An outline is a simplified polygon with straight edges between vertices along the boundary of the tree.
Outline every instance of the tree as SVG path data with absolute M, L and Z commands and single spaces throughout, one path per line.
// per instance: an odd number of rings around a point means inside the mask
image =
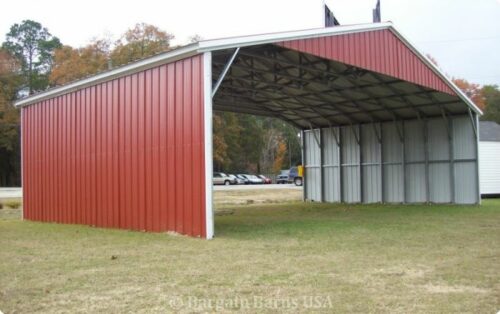
M 295 128 L 278 119 L 226 112 L 215 112 L 213 123 L 214 168 L 218 171 L 238 173 L 245 172 L 262 172 L 267 173 L 276 172 L 276 167 L 287 168 L 291 165 L 295 165 L 301 163 L 301 153 L 299 139 Z
M 274 165 L 277 158 L 277 152 L 279 144 L 281 141 L 281 133 L 276 128 L 272 127 L 266 127 L 263 133 L 263 145 L 260 154 L 260 165 L 262 173 L 269 173 L 273 172 Z
M 275 160 L 274 161 L 273 168 L 273 172 L 275 173 L 279 173 L 279 171 L 284 168 L 283 167 L 285 163 L 285 154 L 286 156 L 287 148 L 286 143 L 282 140 L 280 140 L 278 146 Z
M 204 39 L 203 38 L 203 37 L 198 34 L 197 34 L 190 36 L 188 40 L 189 40 L 189 43 L 196 43 Z
M 213 139 L 212 137 L 213 145 L 213 158 L 214 168 L 217 170 L 222 171 L 222 170 L 227 162 L 227 145 L 225 141 L 224 134 L 224 126 L 223 128 L 224 123 L 223 119 L 219 114 L 214 114 L 213 119 Z
M 473 102 L 477 106 L 483 111 L 485 104 L 484 102 L 485 100 L 481 91 L 481 88 L 479 84 L 471 83 L 464 79 L 460 79 L 452 78 L 452 80 L 458 88 L 462 90 Z M 439 65 L 436 59 L 430 54 L 426 54 L 426 56 L 435 66 L 439 68 Z M 445 75 L 448 76 L 448 74 Z
M 263 135 L 265 128 L 263 125 L 263 121 L 253 115 L 241 114 L 239 117 L 239 122 L 241 126 L 241 135 L 240 146 L 241 148 L 238 154 L 240 157 L 239 166 L 252 172 L 261 172 L 260 157 L 263 146 Z
M 29 94 L 33 94 L 36 91 L 44 90 L 49 85 L 48 76 L 51 70 L 52 64 L 53 51 L 61 46 L 59 39 L 51 35 L 48 30 L 39 23 L 31 20 L 25 20 L 20 24 L 14 24 L 6 35 L 6 40 L 3 44 L 2 47 L 10 52 L 21 61 L 21 68 L 24 86 L 28 89 Z
M 289 124 L 277 119 L 272 119 L 275 121 L 274 126 L 276 128 L 280 131 L 283 137 L 284 141 L 288 144 L 288 148 L 286 152 L 285 160 L 288 160 L 288 163 L 283 164 L 289 167 L 293 167 L 291 166 L 302 164 L 301 147 L 300 141 L 298 135 L 299 130 Z
M 455 79 L 455 78 L 451 80 L 472 100 L 482 111 L 484 108 L 484 98 L 482 94 L 480 84 L 470 83 L 464 79 Z
M 241 159 L 240 157 L 241 151 L 241 133 L 242 129 L 238 117 L 235 113 L 227 112 L 218 113 L 222 118 L 224 122 L 223 129 L 224 127 L 224 139 L 227 146 L 227 158 L 224 164 L 224 169 L 231 172 L 238 171 L 243 169 L 239 163 Z
M 20 66 L 19 61 L 6 50 L 4 49 L 0 49 L 0 112 L 6 110 L 11 101 L 15 99 L 16 94 L 20 84 L 20 78 L 19 74 Z
M 6 50 L 0 48 L 0 186 L 20 186 L 20 158 L 19 135 L 19 111 L 12 106 L 12 102 L 15 98 L 20 84 L 19 74 L 20 68 L 20 62 Z
M 170 50 L 170 43 L 174 36 L 167 32 L 162 30 L 155 26 L 143 23 L 134 25 L 136 26 L 130 29 L 115 43 L 116 47 L 111 54 L 111 59 L 114 66 L 125 64 L 146 57 Z
M 482 89 L 482 93 L 485 100 L 485 104 L 484 115 L 480 118 L 483 120 L 494 121 L 500 124 L 500 88 L 496 85 L 485 85 Z
M 90 44 L 84 47 L 75 49 L 69 46 L 63 46 L 55 50 L 52 71 L 50 75 L 50 82 L 54 85 L 63 84 L 106 70 L 108 67 L 108 61 L 110 48 L 110 44 L 109 40 L 103 39 L 94 39 Z

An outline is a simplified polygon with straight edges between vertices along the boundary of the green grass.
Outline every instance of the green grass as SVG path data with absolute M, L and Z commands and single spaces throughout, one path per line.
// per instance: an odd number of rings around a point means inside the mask
M 223 310 L 228 311 L 241 306 L 244 312 L 309 311 L 306 297 L 317 296 L 320 312 L 454 312 L 496 313 L 500 308 L 500 200 L 485 200 L 482 206 L 457 206 L 343 205 L 298 203 L 224 208 L 224 215 L 216 215 L 216 239 L 209 241 L 178 236 L 21 221 L 19 210 L 0 209 L 0 310 L 7 312 L 166 312 L 179 309 L 174 301 L 183 300 L 180 310 L 187 312 Z M 248 301 L 249 309 L 242 300 Z

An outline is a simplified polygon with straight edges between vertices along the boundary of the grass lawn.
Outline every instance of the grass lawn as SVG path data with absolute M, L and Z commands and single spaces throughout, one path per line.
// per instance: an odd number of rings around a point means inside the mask
M 261 204 L 293 202 L 297 202 L 302 200 L 303 193 L 302 189 L 292 189 L 288 188 L 272 189 L 267 189 L 250 190 L 240 190 L 214 191 L 214 196 L 213 198 L 216 208 L 223 208 L 228 206 L 238 205 Z
M 279 204 L 259 204 L 224 209 L 216 218 L 216 238 L 210 241 L 163 234 L 152 234 L 76 226 L 20 221 L 20 210 L 0 209 L 0 310 L 6 312 L 148 312 L 233 310 L 239 306 L 243 312 L 309 311 L 332 312 L 457 312 L 496 313 L 500 308 L 500 200 L 485 200 L 482 206 L 458 206 L 342 205 L 301 203 Z

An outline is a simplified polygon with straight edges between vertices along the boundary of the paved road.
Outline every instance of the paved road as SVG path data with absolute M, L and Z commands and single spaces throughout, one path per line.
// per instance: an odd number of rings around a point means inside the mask
M 0 187 L 0 198 L 21 198 L 22 196 L 22 190 L 19 186 L 19 188 L 4 188 Z
M 264 189 L 268 190 L 277 189 L 303 190 L 301 186 L 298 187 L 293 184 L 258 184 L 256 185 L 231 185 L 227 186 L 223 185 L 215 185 L 214 188 L 215 191 L 221 191 L 242 190 L 259 190 Z

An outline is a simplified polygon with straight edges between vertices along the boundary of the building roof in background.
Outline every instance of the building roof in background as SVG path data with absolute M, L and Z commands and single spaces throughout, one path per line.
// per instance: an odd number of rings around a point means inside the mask
M 500 125 L 493 121 L 481 121 L 480 124 L 480 141 L 491 141 L 500 142 Z

